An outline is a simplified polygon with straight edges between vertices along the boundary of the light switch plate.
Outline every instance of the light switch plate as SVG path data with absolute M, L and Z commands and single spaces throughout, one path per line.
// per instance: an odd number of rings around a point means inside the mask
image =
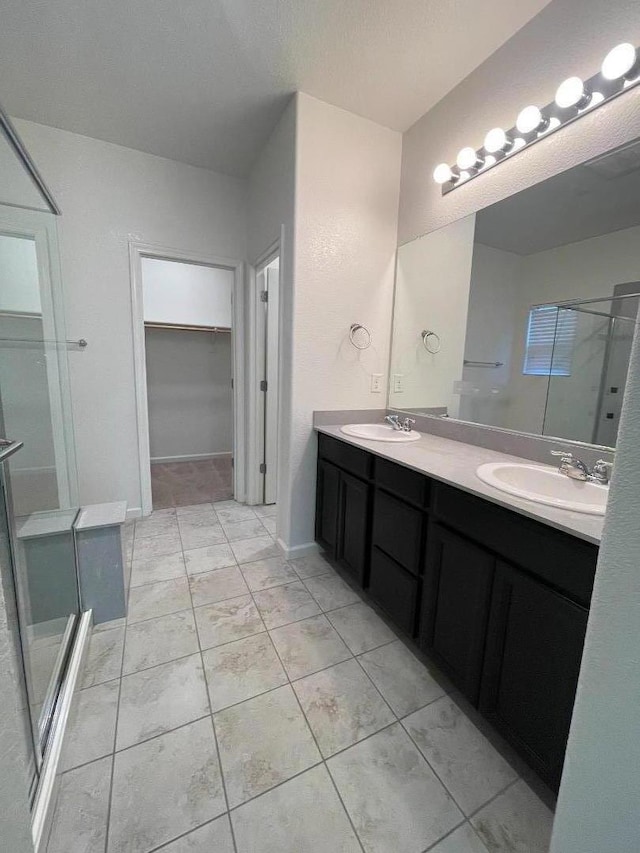
M 382 393 L 383 378 L 383 374 L 371 374 L 371 380 L 370 389 L 372 393 Z
M 393 389 L 394 393 L 400 393 L 404 392 L 404 376 L 401 374 L 394 374 L 393 379 Z

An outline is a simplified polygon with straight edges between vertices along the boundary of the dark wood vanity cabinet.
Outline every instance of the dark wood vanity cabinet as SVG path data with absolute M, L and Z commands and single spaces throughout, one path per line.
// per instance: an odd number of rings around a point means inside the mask
M 316 538 L 334 560 L 348 571 L 403 632 L 416 640 L 464 694 L 554 789 L 559 784 L 578 678 L 598 547 L 531 519 L 323 434 L 319 438 Z

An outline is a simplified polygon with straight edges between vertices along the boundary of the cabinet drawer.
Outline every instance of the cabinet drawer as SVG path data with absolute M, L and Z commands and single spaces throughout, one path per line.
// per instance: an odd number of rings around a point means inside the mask
M 592 590 L 598 551 L 596 546 L 528 518 L 457 489 L 438 483 L 434 488 L 434 511 L 438 519 L 508 560 L 545 580 L 582 605 L 588 606 Z
M 419 580 L 405 571 L 374 546 L 371 553 L 370 579 L 368 592 L 371 596 L 389 615 L 396 625 L 411 636 L 415 636 L 417 629 L 417 615 Z
M 405 500 L 424 508 L 428 505 L 430 480 L 423 475 L 397 464 L 377 457 L 375 468 L 375 477 L 376 485 L 380 486 Z
M 351 473 L 364 479 L 372 479 L 373 457 L 367 452 L 346 443 L 319 433 L 318 440 L 318 452 L 320 457 L 332 462 L 339 467 Z
M 405 569 L 414 574 L 419 574 L 422 566 L 421 551 L 424 516 L 420 511 L 378 489 L 375 493 L 373 527 L 373 544 L 390 556 Z

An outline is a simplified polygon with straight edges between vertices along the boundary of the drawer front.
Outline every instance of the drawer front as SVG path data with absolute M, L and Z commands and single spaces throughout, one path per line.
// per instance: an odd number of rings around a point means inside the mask
M 427 522 L 422 512 L 377 489 L 375 493 L 373 527 L 373 544 L 390 556 L 406 570 L 416 575 L 420 573 L 422 566 L 422 536 L 423 524 Z
M 598 550 L 596 546 L 462 491 L 442 484 L 437 484 L 434 489 L 434 511 L 437 518 L 511 562 L 540 577 L 583 606 L 588 606 L 591 596 Z
M 411 636 L 415 636 L 417 632 L 417 616 L 419 581 L 396 564 L 374 546 L 371 555 L 370 579 L 368 592 L 371 596 L 391 618 L 397 626 Z
M 409 502 L 421 507 L 428 506 L 430 487 L 430 480 L 425 476 L 395 463 L 376 457 L 375 472 L 375 480 L 377 485 Z
M 367 452 L 346 443 L 319 433 L 318 456 L 329 461 L 346 471 L 364 479 L 371 479 L 373 467 L 373 456 Z

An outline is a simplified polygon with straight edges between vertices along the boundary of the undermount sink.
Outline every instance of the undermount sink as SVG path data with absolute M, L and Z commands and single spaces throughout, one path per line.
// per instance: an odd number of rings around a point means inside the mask
M 549 466 L 519 463 L 487 463 L 477 467 L 476 474 L 483 482 L 507 493 L 542 504 L 592 515 L 604 515 L 609 491 L 608 486 L 588 481 L 578 481 L 570 478 Z
M 340 431 L 346 435 L 376 441 L 392 442 L 396 443 L 409 442 L 419 440 L 421 436 L 420 432 L 413 431 L 407 432 L 400 430 L 396 430 L 391 426 L 387 424 L 368 424 L 352 424 L 341 426 Z

